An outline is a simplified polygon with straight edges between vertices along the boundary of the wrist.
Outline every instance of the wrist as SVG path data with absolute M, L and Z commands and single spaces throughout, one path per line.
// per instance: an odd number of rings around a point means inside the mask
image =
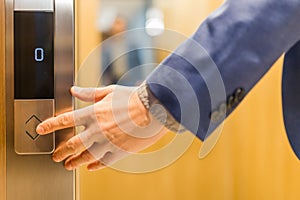
M 148 86 L 146 82 L 145 82 L 140 86 L 139 86 L 137 90 L 137 94 L 139 98 L 141 103 L 143 104 L 145 109 L 147 109 L 149 115 L 153 116 L 156 119 L 164 126 L 170 130 L 174 132 L 181 133 L 186 131 L 185 127 L 184 127 L 178 122 L 177 122 L 167 109 L 165 109 L 161 102 L 157 99 Z
M 149 110 L 148 110 L 140 99 L 137 91 L 135 91 L 132 96 L 130 100 L 129 112 L 130 116 L 134 123 L 141 127 L 146 126 L 150 123 L 150 121 Z

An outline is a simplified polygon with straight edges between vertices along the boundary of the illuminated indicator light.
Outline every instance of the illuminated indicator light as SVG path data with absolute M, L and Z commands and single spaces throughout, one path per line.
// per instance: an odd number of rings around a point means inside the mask
M 35 60 L 38 62 L 42 62 L 44 59 L 44 49 L 42 48 L 36 48 L 35 51 Z

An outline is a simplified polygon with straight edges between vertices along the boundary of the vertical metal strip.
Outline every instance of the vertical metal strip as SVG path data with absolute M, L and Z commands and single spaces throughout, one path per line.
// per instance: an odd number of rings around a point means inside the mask
M 7 195 L 6 200 L 52 200 L 54 199 L 75 200 L 75 172 L 69 172 L 65 170 L 62 163 L 54 163 L 49 155 L 34 155 L 22 156 L 18 155 L 14 152 L 13 137 L 13 128 L 14 126 L 12 113 L 14 113 L 13 102 L 13 65 L 13 18 L 14 0 L 6 0 L 6 90 L 6 115 L 7 119 L 6 128 L 6 133 L 7 169 L 7 186 L 6 191 Z M 63 98 L 57 101 L 56 108 L 56 114 L 72 109 L 73 104 L 72 99 L 68 91 L 69 87 L 73 84 L 73 80 L 74 52 L 74 43 L 73 0 L 55 0 L 55 17 L 56 21 L 55 30 L 55 57 L 55 68 L 56 80 L 61 82 L 55 84 L 55 95 L 56 99 Z M 74 134 L 73 128 L 56 134 L 58 143 L 64 142 Z M 67 86 L 61 86 L 62 83 L 66 83 Z
M 75 62 L 75 25 L 74 0 L 55 0 L 55 27 L 54 44 L 55 48 L 54 55 L 55 59 L 54 63 L 55 75 L 55 105 L 56 115 L 69 111 L 74 110 L 74 103 L 69 91 L 74 84 Z M 62 144 L 70 138 L 75 134 L 75 128 L 71 128 L 66 130 L 56 131 L 55 137 L 56 143 L 56 147 Z M 72 183 L 73 189 L 73 199 L 76 199 L 76 171 L 73 171 L 72 177 L 73 181 Z
M 0 0 L 0 64 L 1 68 L 0 75 L 0 125 L 0 178 L 1 176 L 0 183 L 0 199 L 6 199 L 6 133 L 5 135 L 6 126 L 5 105 L 6 105 L 5 96 L 5 64 L 5 2 L 4 0 Z
M 55 48 L 54 55 L 55 59 L 54 63 L 55 71 L 55 105 L 56 115 L 69 111 L 73 110 L 73 101 L 70 95 L 69 91 L 70 87 L 74 85 L 74 54 L 75 56 L 74 47 L 75 47 L 74 40 L 74 4 L 73 0 L 55 0 L 55 25 L 54 44 Z M 64 130 L 56 131 L 56 145 L 57 147 L 73 136 L 74 136 L 74 128 Z M 73 172 L 73 179 L 75 175 L 75 172 Z M 73 184 L 73 186 L 75 182 L 75 178 Z M 72 76 L 69 75 L 72 74 Z

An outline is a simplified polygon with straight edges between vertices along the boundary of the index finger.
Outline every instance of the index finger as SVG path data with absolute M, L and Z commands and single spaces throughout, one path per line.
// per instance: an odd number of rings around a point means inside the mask
M 66 112 L 68 113 L 64 113 L 55 117 L 50 118 L 44 121 L 37 126 L 36 130 L 38 134 L 42 135 L 50 133 L 54 131 L 71 127 L 75 126 L 74 113 L 75 112 Z

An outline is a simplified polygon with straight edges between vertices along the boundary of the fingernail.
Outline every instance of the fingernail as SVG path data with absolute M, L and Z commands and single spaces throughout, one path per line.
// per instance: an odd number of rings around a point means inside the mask
M 96 166 L 98 167 L 88 167 L 88 171 L 94 172 L 92 171 L 98 171 L 103 169 L 107 167 L 103 166 L 100 166 L 102 167 Z
M 88 171 L 93 172 L 98 170 L 98 168 L 88 168 Z
M 55 152 L 54 152 L 52 156 L 53 161 L 57 162 L 61 162 L 60 161 Z
M 66 166 L 65 164 L 66 169 L 70 171 L 73 170 L 72 165 L 67 164 Z
M 43 134 L 45 131 L 43 127 L 39 126 L 36 128 L 36 132 L 40 134 Z
M 70 171 L 74 169 L 73 168 L 71 164 L 72 163 L 65 163 L 65 168 Z
M 75 86 L 74 86 L 71 88 L 72 92 L 78 93 L 80 89 L 79 87 Z

